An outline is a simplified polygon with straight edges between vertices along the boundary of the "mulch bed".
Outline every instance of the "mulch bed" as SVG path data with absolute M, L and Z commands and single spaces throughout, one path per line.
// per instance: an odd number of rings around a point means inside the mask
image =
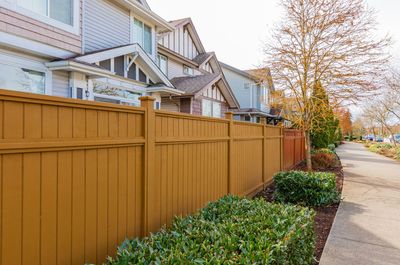
M 339 203 L 328 206 L 322 207 L 313 207 L 316 212 L 314 227 L 317 238 L 316 239 L 316 247 L 315 254 L 316 260 L 315 264 L 319 264 L 320 259 L 326 242 L 330 232 L 337 211 L 339 206 Z M 340 164 L 339 166 L 332 168 L 320 170 L 320 169 L 314 171 L 318 171 L 331 172 L 336 174 L 336 183 L 337 189 L 341 194 L 343 186 L 343 179 L 344 177 L 342 167 Z M 274 184 L 271 185 L 256 195 L 256 197 L 261 197 L 265 198 L 268 202 L 273 202 L 274 198 L 273 194 L 275 189 Z M 306 164 L 302 163 L 292 170 L 297 170 L 306 171 Z

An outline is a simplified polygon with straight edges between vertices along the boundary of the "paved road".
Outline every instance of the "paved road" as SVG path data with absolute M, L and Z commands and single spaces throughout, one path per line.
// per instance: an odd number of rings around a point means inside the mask
M 343 200 L 338 211 L 321 259 L 320 265 L 347 265 L 358 264 L 363 265 L 400 264 L 400 163 L 390 159 L 370 152 L 359 144 L 347 143 L 338 148 L 338 153 L 344 167 L 345 178 L 342 196 Z

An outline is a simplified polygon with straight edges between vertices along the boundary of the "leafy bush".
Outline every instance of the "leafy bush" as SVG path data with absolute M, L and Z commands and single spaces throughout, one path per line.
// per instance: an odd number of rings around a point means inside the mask
M 312 264 L 315 244 L 315 239 L 313 227 L 314 211 L 303 207 L 267 203 L 262 199 L 249 200 L 233 196 L 226 196 L 218 201 L 211 203 L 201 211 L 188 217 L 175 219 L 170 230 L 165 229 L 142 240 L 136 239 L 124 242 L 119 249 L 115 259 L 109 257 L 109 264 L 227 264 Z
M 336 146 L 333 144 L 329 144 L 328 146 L 328 150 L 329 148 L 332 152 L 333 151 L 336 149 Z
M 334 173 L 316 172 L 288 171 L 290 172 L 280 172 L 274 176 L 274 180 L 276 188 L 275 193 L 275 199 L 280 202 L 286 203 L 290 203 L 308 206 L 318 206 L 327 205 L 338 202 L 340 198 L 336 188 L 336 179 Z
M 312 165 L 313 169 L 325 169 L 332 168 L 338 166 L 338 164 L 339 162 L 337 157 L 336 154 L 326 153 L 316 153 L 318 154 L 313 154 L 311 157 Z
M 322 148 L 320 149 L 316 149 L 312 150 L 311 154 L 335 154 L 335 152 L 330 149 L 326 148 Z
M 400 160 L 400 146 L 395 146 L 389 143 L 373 143 L 369 144 L 366 144 L 366 146 L 370 151 L 387 156 L 388 157 Z

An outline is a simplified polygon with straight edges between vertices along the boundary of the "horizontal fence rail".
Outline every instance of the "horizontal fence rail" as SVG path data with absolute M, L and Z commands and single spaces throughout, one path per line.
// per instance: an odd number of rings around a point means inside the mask
M 258 124 L 234 121 L 232 113 L 227 113 L 226 120 L 154 110 L 154 98 L 141 97 L 142 108 L 131 107 L 0 90 L 0 264 L 102 264 L 108 255 L 114 255 L 117 247 L 127 238 L 144 236 L 171 222 L 174 216 L 186 215 L 227 194 L 251 196 L 270 183 L 274 174 L 281 170 L 291 168 L 304 158 L 304 135 L 300 132 L 267 125 L 264 119 Z

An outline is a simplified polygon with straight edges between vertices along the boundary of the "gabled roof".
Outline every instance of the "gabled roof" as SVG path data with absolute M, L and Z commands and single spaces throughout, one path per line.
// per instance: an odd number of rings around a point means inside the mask
M 259 83 L 260 79 L 255 76 L 251 74 L 246 71 L 241 70 L 230 65 L 226 64 L 222 62 L 219 62 L 222 67 L 245 77 Z
M 171 32 L 174 28 L 168 22 L 152 11 L 146 1 L 147 0 L 112 0 L 114 1 L 134 12 L 135 16 L 136 15 L 157 26 L 157 32 L 160 33 L 167 32 Z
M 205 52 L 200 54 L 194 58 L 192 60 L 198 64 L 201 65 L 209 60 L 214 54 L 213 52 Z
M 93 63 L 109 59 L 128 54 L 133 54 L 134 52 L 137 56 L 137 59 L 134 61 L 139 61 L 144 71 L 153 75 L 154 82 L 161 82 L 169 87 L 173 87 L 173 86 L 167 77 L 159 68 L 155 63 L 143 49 L 140 45 L 135 43 L 116 47 L 115 48 L 107 49 L 76 57 L 75 60 L 93 64 Z
M 197 32 L 193 22 L 191 19 L 192 18 L 185 18 L 181 19 L 175 20 L 169 22 L 172 27 L 177 28 L 185 27 L 187 28 L 192 39 L 199 53 L 205 53 L 205 49 Z
M 204 88 L 215 83 L 221 78 L 221 74 L 207 74 L 203 75 L 192 76 L 176 77 L 172 79 L 171 78 L 171 82 L 174 86 L 174 87 L 185 92 L 185 94 L 192 95 L 193 95 L 199 92 Z
M 151 10 L 151 9 L 146 0 L 135 0 L 137 1 L 145 7 L 150 10 Z
M 220 91 L 229 105 L 230 108 L 238 108 L 239 104 L 237 100 L 233 94 L 229 86 L 221 73 L 208 73 L 202 75 L 194 76 L 178 77 L 171 79 L 171 82 L 177 89 L 185 92 L 184 96 L 195 96 L 201 94 L 202 91 L 213 85 L 217 85 L 220 89 Z
M 170 88 L 175 89 L 170 81 L 149 56 L 141 47 L 141 46 L 135 43 L 102 50 L 74 57 L 64 60 L 58 60 L 45 64 L 50 68 L 56 70 L 61 70 L 63 67 L 70 70 L 79 69 L 79 71 L 89 71 L 101 75 L 112 76 L 114 73 L 95 64 L 97 62 L 106 60 L 120 56 L 130 54 L 135 55 L 135 63 L 139 63 L 141 68 L 150 75 L 150 78 L 157 83 L 161 83 Z

